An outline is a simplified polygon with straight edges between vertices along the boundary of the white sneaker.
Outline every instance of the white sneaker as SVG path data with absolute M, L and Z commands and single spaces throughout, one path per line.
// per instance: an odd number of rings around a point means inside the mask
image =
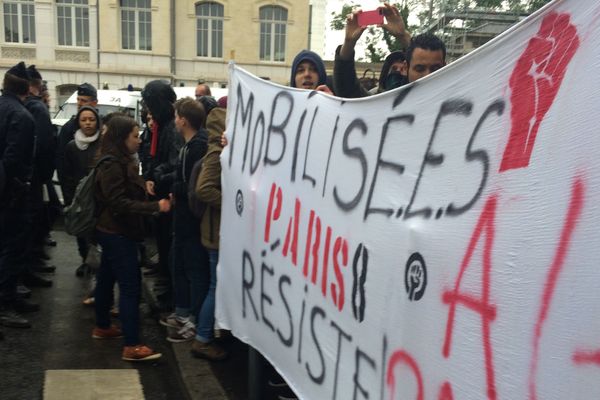
M 189 317 L 184 318 L 176 315 L 176 313 L 172 313 L 166 317 L 161 318 L 159 321 L 160 324 L 167 327 L 171 328 L 180 329 L 185 326 L 186 323 L 190 321 Z
M 167 337 L 167 341 L 174 343 L 186 342 L 194 339 L 196 335 L 195 325 L 190 321 L 188 320 L 181 328 L 171 333 Z

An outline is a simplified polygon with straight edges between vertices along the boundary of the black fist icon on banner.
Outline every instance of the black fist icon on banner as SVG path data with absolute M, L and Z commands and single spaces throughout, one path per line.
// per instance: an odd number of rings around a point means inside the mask
M 409 258 L 406 264 L 405 273 L 405 285 L 410 301 L 418 301 L 423 297 L 427 284 L 427 271 L 425 261 L 419 252 L 414 252 Z

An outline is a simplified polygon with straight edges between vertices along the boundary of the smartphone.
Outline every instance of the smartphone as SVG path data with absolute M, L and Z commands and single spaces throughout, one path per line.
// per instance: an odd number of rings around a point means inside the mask
M 376 25 L 383 24 L 383 20 L 384 16 L 381 8 L 377 8 L 379 9 L 369 11 L 365 11 L 358 13 L 358 24 L 362 27 L 370 25 Z

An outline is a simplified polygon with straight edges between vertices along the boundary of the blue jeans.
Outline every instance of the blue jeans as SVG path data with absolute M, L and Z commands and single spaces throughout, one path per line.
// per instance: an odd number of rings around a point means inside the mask
M 219 253 L 218 250 L 207 249 L 209 257 L 210 275 L 210 282 L 208 292 L 203 302 L 197 318 L 196 331 L 196 340 L 200 341 L 204 343 L 211 342 L 214 338 L 214 327 L 215 299 L 217 279 L 216 273 Z
M 97 275 L 95 294 L 96 325 L 100 328 L 109 328 L 111 324 L 110 317 L 110 309 L 112 305 L 114 283 L 118 281 L 120 294 L 119 303 L 119 311 L 125 346 L 132 346 L 140 344 L 139 333 L 139 324 L 140 318 L 139 309 L 141 290 L 141 274 L 137 259 L 138 252 L 137 243 L 133 240 L 117 234 L 110 234 L 97 231 L 97 239 L 102 248 L 101 262 Z
M 178 316 L 183 317 L 188 317 L 191 315 L 197 315 L 202 301 L 206 295 L 209 285 L 207 270 L 206 266 L 208 262 L 206 251 L 202 245 L 199 236 L 182 237 L 175 234 L 173 240 L 171 251 L 172 261 L 172 269 L 173 285 L 175 304 L 175 311 Z

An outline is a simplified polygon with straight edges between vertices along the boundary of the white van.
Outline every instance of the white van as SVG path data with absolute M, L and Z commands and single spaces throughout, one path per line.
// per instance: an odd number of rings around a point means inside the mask
M 103 116 L 113 112 L 122 112 L 134 118 L 141 127 L 141 114 L 140 116 L 141 107 L 140 103 L 142 94 L 138 91 L 114 90 L 98 90 L 97 95 L 98 103 L 96 107 L 102 117 Z M 77 114 L 77 92 L 74 92 L 60 108 L 52 120 L 53 124 L 59 127 L 63 125 L 73 116 Z

